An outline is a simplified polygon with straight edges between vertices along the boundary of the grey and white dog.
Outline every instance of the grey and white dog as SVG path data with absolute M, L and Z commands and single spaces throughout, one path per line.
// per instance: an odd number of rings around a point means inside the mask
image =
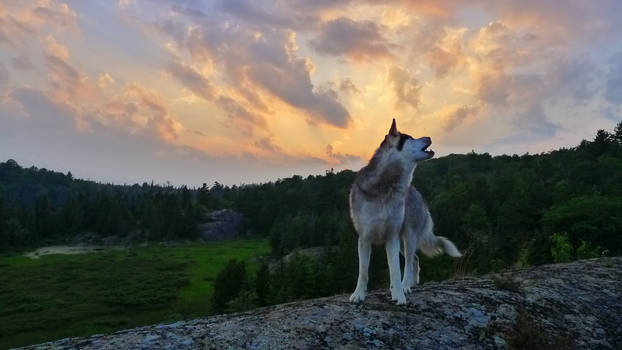
M 414 171 L 418 161 L 426 160 L 434 157 L 434 152 L 427 149 L 431 144 L 431 137 L 414 138 L 397 130 L 394 118 L 390 130 L 368 164 L 358 172 L 350 192 L 350 210 L 353 223 L 358 235 L 359 274 L 356 289 L 350 298 L 350 302 L 363 302 L 366 296 L 371 248 L 372 244 L 381 244 L 385 245 L 390 275 L 390 287 L 392 299 L 399 304 L 406 304 L 405 293 L 410 293 L 413 286 L 419 283 L 419 265 L 416 253 L 417 249 L 430 256 L 443 252 L 454 257 L 460 257 L 461 253 L 451 241 L 444 237 L 434 235 L 432 218 L 420 193 L 411 185 Z M 402 281 L 399 255 L 401 251 L 405 258 L 405 269 Z

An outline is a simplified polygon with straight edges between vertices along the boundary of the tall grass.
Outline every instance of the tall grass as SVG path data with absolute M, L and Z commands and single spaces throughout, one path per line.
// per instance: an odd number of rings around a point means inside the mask
M 35 260 L 22 256 L 0 257 L 0 348 L 25 345 L 66 337 L 85 336 L 153 323 L 165 322 L 208 315 L 211 311 L 209 303 L 215 277 L 229 259 L 247 260 L 252 257 L 269 253 L 270 249 L 265 240 L 238 240 L 217 243 L 164 246 L 131 247 L 126 250 L 78 255 L 48 255 Z

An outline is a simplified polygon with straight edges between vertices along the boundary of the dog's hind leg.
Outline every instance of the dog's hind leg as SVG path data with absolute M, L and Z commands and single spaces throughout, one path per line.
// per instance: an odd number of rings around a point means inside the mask
M 404 293 L 411 293 L 411 288 L 418 284 L 419 278 L 419 269 L 418 258 L 416 254 L 416 244 L 413 236 L 406 233 L 403 237 L 403 254 L 405 258 L 405 263 L 404 274 L 402 282 Z
M 358 242 L 359 268 L 359 273 L 356 288 L 354 292 L 350 297 L 349 301 L 356 303 L 362 302 L 366 299 L 366 295 L 368 280 L 368 272 L 371 254 L 371 242 L 368 241 L 361 237 L 359 237 Z
M 387 255 L 387 259 L 389 267 L 391 285 L 390 286 L 392 300 L 396 300 L 398 305 L 407 304 L 402 285 L 400 263 L 399 259 L 400 249 L 400 244 L 399 235 L 395 234 L 393 237 L 389 238 L 385 245 Z
M 414 263 L 414 269 L 415 281 L 415 285 L 418 285 L 420 282 L 420 268 L 418 255 L 415 252 L 413 261 Z

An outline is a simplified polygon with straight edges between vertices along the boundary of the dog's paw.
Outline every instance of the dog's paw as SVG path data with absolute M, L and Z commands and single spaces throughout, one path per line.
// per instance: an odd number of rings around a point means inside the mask
M 402 292 L 401 294 L 397 296 L 396 303 L 398 305 L 405 305 L 406 303 L 406 298 L 404 294 Z
M 415 284 L 414 280 L 410 279 L 405 279 L 402 281 L 403 291 L 405 294 L 409 294 L 413 292 Z
M 406 298 L 403 290 L 402 289 L 398 289 L 400 290 L 391 291 L 391 299 L 394 301 L 396 301 L 397 305 L 402 305 L 406 304 Z
M 366 297 L 366 293 L 362 291 L 355 290 L 355 292 L 349 297 L 350 302 L 355 303 L 360 303 L 364 301 Z

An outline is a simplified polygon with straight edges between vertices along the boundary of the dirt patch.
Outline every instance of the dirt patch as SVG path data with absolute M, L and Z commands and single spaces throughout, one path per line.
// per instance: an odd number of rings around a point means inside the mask
M 86 254 L 91 253 L 108 251 L 115 250 L 122 250 L 127 248 L 124 246 L 100 246 L 96 245 L 88 246 L 74 246 L 60 245 L 54 246 L 43 247 L 23 255 L 33 259 L 37 259 L 42 256 L 46 255 L 55 254 Z

